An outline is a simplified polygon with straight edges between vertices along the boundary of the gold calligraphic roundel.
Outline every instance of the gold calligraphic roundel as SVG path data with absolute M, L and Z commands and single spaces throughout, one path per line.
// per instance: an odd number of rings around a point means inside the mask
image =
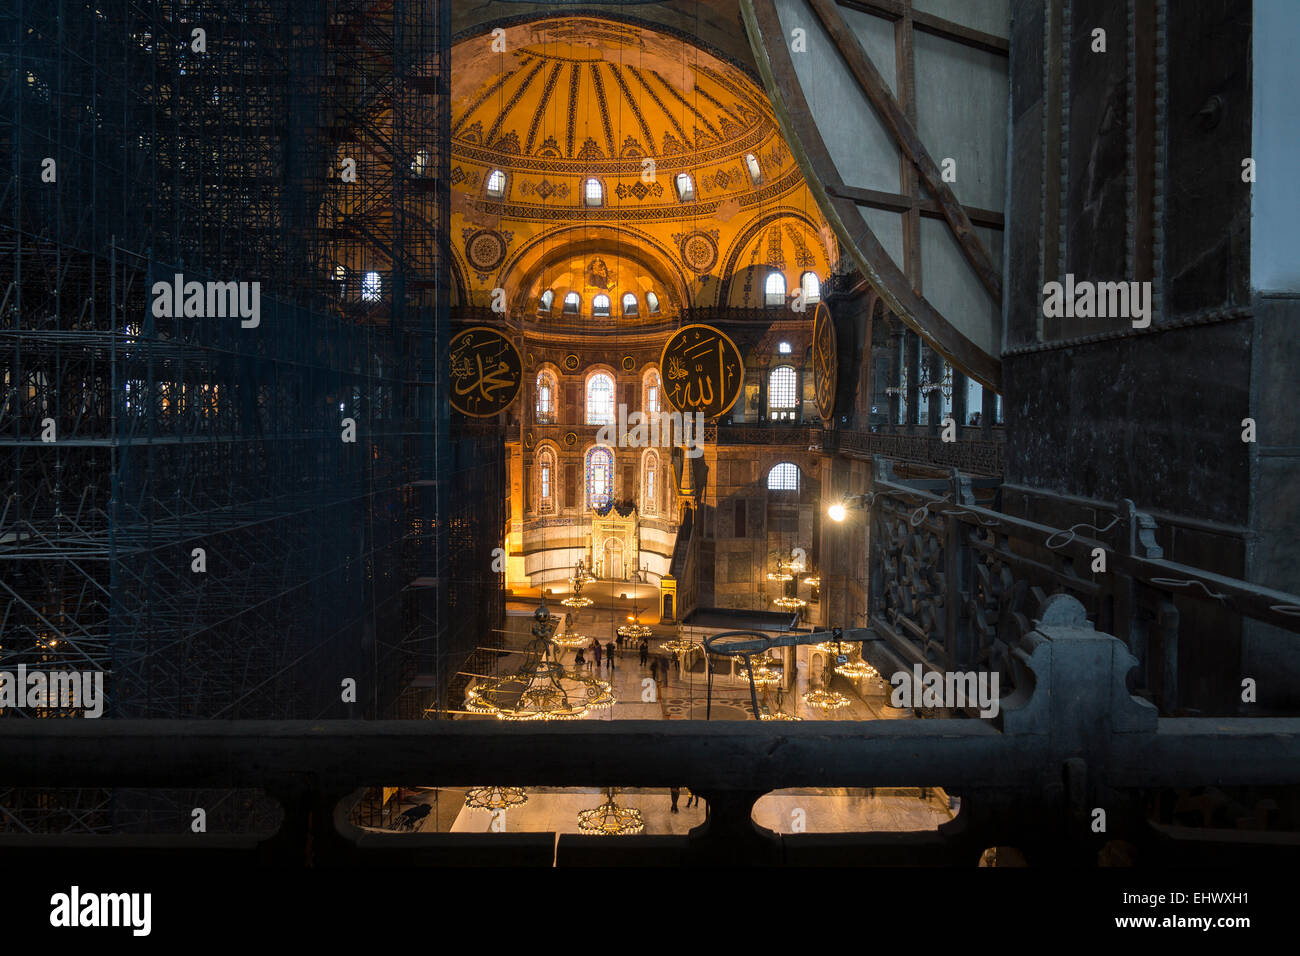
M 726 334 L 708 325 L 693 324 L 682 327 L 667 340 L 661 356 L 660 371 L 666 396 L 673 409 L 683 413 L 702 413 L 706 419 L 716 418 L 727 412 L 740 396 L 744 379 L 744 365 L 738 348 Z
M 510 340 L 493 328 L 480 326 L 467 329 L 453 337 L 450 343 L 450 399 L 453 409 L 472 417 L 490 417 L 508 408 L 520 393 L 523 375 L 521 355 Z
M 838 372 L 838 356 L 837 341 L 833 319 L 826 304 L 819 302 L 815 308 L 812 349 L 814 387 L 817 409 L 823 423 L 829 426 L 833 420 Z

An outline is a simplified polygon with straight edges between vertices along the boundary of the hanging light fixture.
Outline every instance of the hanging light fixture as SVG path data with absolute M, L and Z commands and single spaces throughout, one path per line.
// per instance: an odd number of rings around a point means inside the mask
M 466 694 L 466 710 L 493 715 L 499 719 L 516 721 L 581 718 L 591 709 L 611 707 L 615 702 L 610 683 L 577 672 L 567 671 L 561 663 L 552 657 L 552 635 L 555 625 L 543 602 L 534 613 L 533 638 L 524 649 L 525 659 L 516 672 L 504 678 L 489 680 L 470 689 Z
M 777 606 L 789 610 L 794 610 L 802 608 L 807 605 L 807 600 L 795 597 L 783 596 L 774 599 L 773 603 Z
M 803 700 L 807 705 L 828 711 L 832 711 L 847 707 L 850 703 L 849 699 L 844 695 L 828 689 L 818 689 L 803 694 Z
M 504 810 L 523 805 L 528 799 L 526 792 L 522 788 L 493 786 L 472 788 L 467 791 L 464 806 L 469 809 L 493 812 Z
M 644 821 L 641 811 L 635 808 L 622 807 L 614 802 L 614 788 L 607 788 L 605 801 L 598 807 L 579 811 L 578 824 L 580 832 L 596 835 L 629 835 L 642 832 L 644 828 Z
M 804 718 L 777 710 L 779 711 L 765 712 L 760 714 L 760 719 L 770 721 L 802 721 Z
M 835 666 L 835 672 L 840 675 L 851 679 L 878 678 L 880 675 L 877 669 L 869 663 L 861 659 L 857 659 Z

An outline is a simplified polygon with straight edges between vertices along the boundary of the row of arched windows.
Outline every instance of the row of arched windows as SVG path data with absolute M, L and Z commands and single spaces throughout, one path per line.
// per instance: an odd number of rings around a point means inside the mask
M 607 446 L 597 445 L 588 450 L 585 457 L 585 506 L 590 509 L 604 509 L 612 502 L 614 490 L 614 451 Z M 539 514 L 555 514 L 558 509 L 557 459 L 554 449 L 544 445 L 537 453 L 537 510 Z M 656 450 L 645 450 L 642 459 L 641 492 L 640 510 L 644 514 L 655 514 L 659 511 L 660 479 L 660 456 Z M 770 469 L 767 476 L 767 490 L 798 493 L 800 489 L 800 469 L 793 462 L 779 462 Z
M 798 375 L 794 366 L 782 364 L 772 369 L 768 377 L 767 403 L 770 416 L 775 419 L 796 419 L 799 405 Z M 596 372 L 587 379 L 583 419 L 586 425 L 603 425 L 616 423 L 615 383 L 613 377 L 606 372 Z M 536 376 L 535 421 L 539 424 L 550 424 L 556 422 L 558 401 L 558 385 L 555 374 L 545 369 Z M 661 382 L 657 371 L 652 369 L 644 376 L 641 410 L 648 415 L 662 411 Z M 790 350 L 788 343 L 781 342 L 781 354 L 788 354 Z
M 607 446 L 597 445 L 588 450 L 585 457 L 585 507 L 592 509 L 603 509 L 612 502 L 614 493 L 614 451 Z M 556 453 L 550 446 L 544 446 L 537 452 L 537 510 L 539 514 L 553 514 L 557 512 L 558 492 Z M 659 453 L 652 449 L 645 451 L 642 458 L 641 493 L 640 511 L 644 514 L 656 514 L 659 509 L 658 500 L 661 488 L 659 477 L 661 467 Z
M 612 304 L 609 296 L 602 293 L 595 296 L 592 301 L 592 314 L 596 317 L 610 317 Z M 622 315 L 626 317 L 634 317 L 639 315 L 639 300 L 634 293 L 628 292 L 623 295 L 621 301 Z M 581 295 L 572 291 L 566 294 L 562 304 L 562 314 L 579 314 L 581 307 Z M 538 312 L 548 314 L 553 310 L 555 298 L 554 291 L 548 289 L 540 296 Z M 645 294 L 648 314 L 657 316 L 660 312 L 660 303 L 656 292 L 650 291 Z
M 778 271 L 772 271 L 767 275 L 764 285 L 764 304 L 769 307 L 783 307 L 786 303 L 786 283 L 784 275 Z M 814 304 L 820 300 L 820 280 L 814 272 L 808 271 L 801 274 L 800 285 L 805 304 Z M 602 293 L 595 296 L 592 301 L 592 316 L 597 317 L 610 317 L 612 304 L 609 296 Z M 621 302 L 623 317 L 634 317 L 639 315 L 639 303 L 635 294 L 628 292 L 623 295 Z M 562 314 L 578 314 L 581 309 L 581 297 L 578 292 L 571 291 L 566 294 L 562 304 Z M 539 300 L 538 313 L 548 314 L 552 312 L 555 300 L 555 292 L 549 289 L 542 293 Z M 660 312 L 660 302 L 655 292 L 651 291 L 645 295 L 648 314 L 657 316 Z
M 604 202 L 604 186 L 598 178 L 590 177 L 583 181 L 581 195 L 583 204 L 590 207 L 601 207 Z M 485 193 L 489 198 L 500 199 L 506 194 L 507 174 L 497 167 L 489 173 L 485 181 Z M 674 185 L 678 201 L 689 202 L 696 198 L 693 178 L 689 172 L 678 172 L 674 178 Z M 753 185 L 759 185 L 764 179 L 759 159 L 750 152 L 745 158 L 746 167 Z M 430 161 L 427 151 L 420 150 L 411 164 L 412 171 L 417 175 L 424 176 Z
M 596 372 L 587 379 L 583 421 L 589 425 L 603 425 L 616 423 L 615 383 L 613 377 L 605 372 Z M 548 370 L 541 370 L 536 379 L 535 421 L 540 424 L 554 423 L 557 415 L 558 397 L 558 383 L 554 374 Z M 643 377 L 642 412 L 655 414 L 661 410 L 661 383 L 658 372 L 652 369 Z

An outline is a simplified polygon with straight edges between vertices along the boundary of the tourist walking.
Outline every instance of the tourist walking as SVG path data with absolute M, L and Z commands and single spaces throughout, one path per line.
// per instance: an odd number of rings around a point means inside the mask
M 679 813 L 678 802 L 680 795 L 680 787 L 670 787 L 671 807 L 671 813 Z
M 597 640 L 593 639 L 592 646 L 595 668 L 598 673 L 601 668 L 602 652 L 602 648 L 600 644 Z
M 640 666 L 644 667 L 647 665 L 648 657 L 648 643 L 643 639 L 640 644 L 639 649 L 639 660 Z
M 606 645 L 606 654 L 608 662 L 608 669 L 612 674 L 615 664 L 615 645 L 613 641 L 609 641 Z

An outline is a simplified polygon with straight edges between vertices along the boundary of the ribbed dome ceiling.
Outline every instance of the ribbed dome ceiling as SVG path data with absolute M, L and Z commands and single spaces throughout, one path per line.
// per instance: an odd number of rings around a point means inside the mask
M 453 139 L 455 152 L 509 168 L 525 158 L 570 164 L 578 161 L 594 171 L 640 164 L 647 155 L 671 165 L 673 156 L 699 163 L 756 150 L 776 129 L 761 93 L 743 73 L 704 52 L 648 30 L 596 19 L 569 18 L 513 27 L 505 32 L 506 53 L 489 53 L 492 37 L 458 45 L 452 58 L 458 98 L 453 107 Z

